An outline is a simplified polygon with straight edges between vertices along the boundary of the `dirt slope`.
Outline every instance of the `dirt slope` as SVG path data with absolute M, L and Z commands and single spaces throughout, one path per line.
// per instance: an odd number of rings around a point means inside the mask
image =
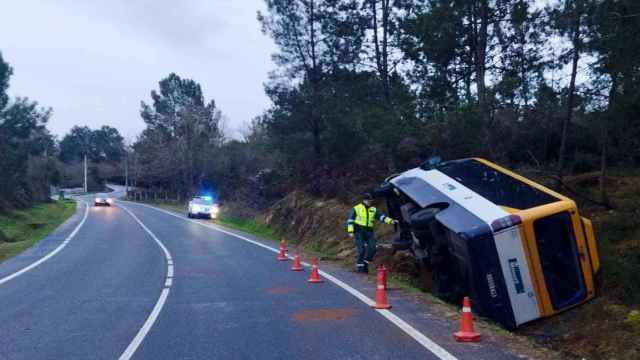
M 323 200 L 314 198 L 300 191 L 296 191 L 291 193 L 271 207 L 263 217 L 263 221 L 298 246 L 321 253 L 325 256 L 337 260 L 342 260 L 355 266 L 355 258 L 356 254 L 354 240 L 348 237 L 346 231 L 346 222 L 352 207 L 335 199 Z M 376 231 L 381 257 L 388 251 L 383 250 L 390 247 L 390 241 L 393 230 L 391 226 L 380 224 Z M 382 211 L 386 210 L 383 204 L 377 204 Z

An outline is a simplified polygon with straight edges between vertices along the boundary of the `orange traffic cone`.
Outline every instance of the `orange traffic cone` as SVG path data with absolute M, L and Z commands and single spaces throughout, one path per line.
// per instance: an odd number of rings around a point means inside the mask
M 318 266 L 318 260 L 314 259 L 312 263 L 311 270 L 311 276 L 309 280 L 307 281 L 310 283 L 321 283 L 325 281 L 320 278 Z
M 386 292 L 386 269 L 383 265 L 377 268 L 377 281 L 376 300 L 375 298 L 376 303 L 371 306 L 377 309 L 388 309 L 392 307 L 388 302 Z
M 280 243 L 279 252 L 277 259 L 279 261 L 286 261 L 288 260 L 287 253 L 286 243 L 283 238 Z
M 294 257 L 293 265 L 291 269 L 293 271 L 303 271 L 303 268 L 301 264 L 300 256 L 298 251 L 296 251 L 296 255 Z
M 481 335 L 474 330 L 473 317 L 471 310 L 470 300 L 469 297 L 464 297 L 462 312 L 461 326 L 460 331 L 454 333 L 454 338 L 459 342 L 480 342 Z

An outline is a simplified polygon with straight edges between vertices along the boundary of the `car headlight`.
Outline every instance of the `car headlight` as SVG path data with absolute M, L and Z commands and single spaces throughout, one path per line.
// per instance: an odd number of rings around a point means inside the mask
M 109 198 L 108 200 L 107 198 L 107 203 L 112 204 L 113 203 L 113 199 Z
M 197 205 L 192 205 L 192 212 L 198 212 L 200 211 L 200 207 Z
M 217 214 L 219 211 L 219 207 L 216 205 L 215 205 L 210 208 L 210 213 L 213 214 Z
M 102 202 L 102 199 L 100 198 L 95 198 L 95 202 Z

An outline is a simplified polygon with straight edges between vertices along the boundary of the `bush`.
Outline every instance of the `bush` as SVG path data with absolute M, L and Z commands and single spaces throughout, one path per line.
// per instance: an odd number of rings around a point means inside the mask
M 634 310 L 630 312 L 625 320 L 625 324 L 629 325 L 630 326 L 636 331 L 640 331 L 640 311 L 636 310 Z
M 640 282 L 637 281 L 637 274 L 640 273 L 640 252 L 629 249 L 624 254 L 618 253 L 608 255 L 603 258 L 604 284 L 606 294 L 628 305 L 640 304 Z
M 600 163 L 600 158 L 598 155 L 580 152 L 576 152 L 572 164 L 572 173 L 584 173 L 594 171 L 599 169 Z

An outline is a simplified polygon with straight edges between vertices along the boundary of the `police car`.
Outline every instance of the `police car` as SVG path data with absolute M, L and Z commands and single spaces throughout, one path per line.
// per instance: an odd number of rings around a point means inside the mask
M 575 202 L 569 198 L 484 159 L 470 158 L 444 162 L 431 162 L 389 178 L 378 188 L 377 195 L 386 198 L 390 216 L 401 221 L 393 243 L 395 249 L 411 251 L 424 274 L 432 276 L 432 292 L 453 300 L 467 295 L 472 298 L 475 311 L 510 328 L 544 317 L 548 317 L 592 299 L 595 295 L 594 279 L 600 268 L 597 246 L 591 221 L 580 216 Z
M 218 215 L 219 211 L 219 205 L 213 201 L 213 197 L 209 196 L 198 196 L 193 198 L 188 202 L 187 216 L 190 218 L 199 218 L 216 219 Z

